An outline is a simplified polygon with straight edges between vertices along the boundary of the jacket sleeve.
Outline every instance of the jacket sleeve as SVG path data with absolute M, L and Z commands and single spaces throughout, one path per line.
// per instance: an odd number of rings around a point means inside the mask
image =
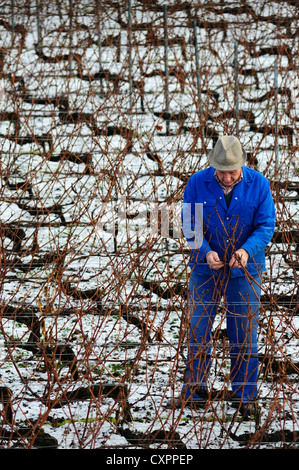
M 191 249 L 198 251 L 196 255 L 197 260 L 204 260 L 206 253 L 211 250 L 203 234 L 203 204 L 195 202 L 196 200 L 196 193 L 195 180 L 192 176 L 188 182 L 184 192 L 182 216 L 182 228 L 184 236 Z
M 253 232 L 242 246 L 248 253 L 250 258 L 254 258 L 257 253 L 264 250 L 267 245 L 271 240 L 275 229 L 275 208 L 270 188 L 270 183 L 266 179 L 260 194 L 260 202 L 258 207 L 257 207 L 253 222 Z

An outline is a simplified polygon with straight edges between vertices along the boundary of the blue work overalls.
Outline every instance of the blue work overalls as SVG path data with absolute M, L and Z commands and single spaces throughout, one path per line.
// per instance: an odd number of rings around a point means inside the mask
M 183 392 L 187 398 L 191 393 L 194 398 L 202 398 L 194 391 L 194 387 L 206 388 L 211 362 L 212 336 L 211 331 L 219 302 L 222 297 L 226 311 L 227 331 L 231 361 L 230 378 L 233 390 L 245 402 L 255 398 L 257 391 L 258 365 L 258 348 L 257 341 L 259 308 L 261 289 L 261 275 L 265 269 L 265 247 L 271 240 L 275 227 L 275 210 L 268 180 L 257 171 L 242 166 L 243 179 L 235 186 L 229 206 L 227 206 L 223 191 L 214 175 L 215 169 L 211 168 L 195 173 L 189 180 L 184 193 L 184 206 L 182 214 L 184 234 L 191 247 L 190 262 L 191 273 L 189 285 L 189 317 L 188 354 Z M 245 269 L 230 268 L 228 264 L 234 252 L 242 247 L 250 255 Z M 205 261 L 205 256 L 208 251 L 216 251 L 225 266 L 219 270 L 212 270 Z

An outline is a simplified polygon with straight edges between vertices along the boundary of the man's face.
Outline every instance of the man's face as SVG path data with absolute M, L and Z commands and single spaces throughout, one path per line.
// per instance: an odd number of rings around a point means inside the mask
M 229 187 L 236 181 L 237 181 L 241 174 L 241 168 L 233 171 L 224 171 L 216 170 L 217 175 L 219 179 L 224 186 Z

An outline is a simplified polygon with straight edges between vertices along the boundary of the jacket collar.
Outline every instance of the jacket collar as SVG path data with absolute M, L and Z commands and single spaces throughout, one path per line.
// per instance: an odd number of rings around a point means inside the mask
M 251 183 L 253 180 L 253 176 L 249 168 L 245 166 L 242 166 L 243 177 L 242 181 L 244 181 L 247 183 Z M 215 170 L 213 167 L 208 167 L 207 170 L 205 178 L 205 181 L 210 182 L 212 182 L 214 178 L 214 174 Z
M 224 194 L 229 194 L 234 188 L 243 178 L 243 173 L 241 168 L 241 171 L 240 176 L 231 186 L 227 187 L 224 185 L 222 183 L 219 178 L 217 173 L 215 169 L 214 176 L 219 184 L 223 190 Z
M 220 185 L 214 176 L 215 169 L 212 167 L 208 167 L 206 174 L 205 179 L 209 184 L 210 189 L 224 209 L 230 212 L 239 201 L 238 197 L 239 198 L 241 194 L 243 184 L 249 184 L 253 181 L 253 177 L 252 173 L 248 167 L 242 165 L 243 179 L 238 183 L 234 189 L 234 194 L 231 202 L 229 208 L 227 207 L 223 193 L 223 191 Z

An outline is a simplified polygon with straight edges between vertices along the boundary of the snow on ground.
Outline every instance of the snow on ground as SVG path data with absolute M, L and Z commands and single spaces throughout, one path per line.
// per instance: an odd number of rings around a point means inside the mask
M 181 321 L 186 311 L 186 294 L 177 294 L 164 298 L 142 282 L 157 282 L 165 291 L 187 285 L 185 242 L 153 232 L 147 217 L 155 202 L 173 201 L 179 209 L 186 177 L 207 164 L 206 152 L 192 130 L 200 124 L 193 30 L 187 10 L 172 11 L 168 2 L 168 46 L 167 67 L 182 70 L 168 77 L 168 95 L 165 94 L 165 55 L 163 12 L 141 7 L 143 2 L 133 2 L 133 24 L 151 24 L 158 44 L 151 44 L 145 28 L 133 30 L 132 79 L 137 82 L 144 78 L 144 96 L 134 86 L 130 113 L 130 80 L 126 29 L 120 26 L 117 6 L 101 5 L 101 40 L 121 33 L 120 45 L 105 43 L 99 48 L 97 17 L 83 0 L 78 10 L 71 43 L 66 5 L 62 2 L 59 15 L 53 2 L 43 5 L 40 12 L 44 56 L 73 53 L 72 61 L 64 60 L 51 63 L 37 55 L 37 16 L 19 12 L 15 23 L 29 25 L 23 47 L 17 32 L 13 44 L 11 30 L 2 23 L 0 46 L 5 51 L 3 84 L 6 94 L 0 105 L 0 113 L 19 112 L 19 136 L 44 136 L 25 143 L 9 137 L 15 130 L 16 122 L 2 116 L 0 123 L 1 145 L 1 222 L 18 224 L 26 233 L 19 261 L 9 238 L 3 238 L 7 254 L 3 262 L 2 305 L 33 306 L 35 315 L 40 319 L 41 349 L 37 353 L 25 346 L 31 343 L 30 329 L 20 319 L 2 315 L 0 336 L 0 385 L 9 387 L 13 394 L 14 426 L 2 422 L 1 447 L 28 447 L 41 430 L 53 439 L 36 441 L 33 446 L 66 448 L 202 448 L 219 449 L 296 447 L 294 433 L 298 430 L 298 320 L 295 307 L 265 301 L 261 312 L 260 355 L 293 363 L 293 370 L 283 372 L 262 362 L 260 381 L 260 422 L 242 420 L 226 400 L 213 401 L 201 410 L 172 409 L 165 406 L 168 399 L 179 394 L 183 378 L 186 350 Z M 298 181 L 298 159 L 286 136 L 280 134 L 278 162 L 275 158 L 275 119 L 282 126 L 296 127 L 295 70 L 291 63 L 298 55 L 293 47 L 291 60 L 287 54 L 257 54 L 262 49 L 292 42 L 298 10 L 287 2 L 248 2 L 248 8 L 237 15 L 231 10 L 223 14 L 220 2 L 197 9 L 197 17 L 210 27 L 198 26 L 201 104 L 207 129 L 214 131 L 205 141 L 209 150 L 218 133 L 235 131 L 235 116 L 220 120 L 219 115 L 235 108 L 234 41 L 238 41 L 240 108 L 239 133 L 245 147 L 258 161 L 256 167 L 273 181 Z M 270 245 L 265 282 L 265 293 L 294 295 L 296 286 L 295 245 L 286 241 Z M 216 346 L 210 384 L 216 391 L 228 388 L 229 365 L 225 336 Z M 278 228 L 284 230 L 298 227 L 298 199 L 284 197 L 298 195 L 298 191 L 284 193 L 277 205 Z M 48 358 L 42 347 L 68 343 L 76 357 L 79 375 L 78 381 L 71 378 L 68 360 Z M 273 96 L 259 102 L 262 96 L 273 89 L 275 59 L 279 69 L 279 87 L 288 89 L 291 94 L 278 94 L 278 109 Z M 116 398 L 99 391 L 97 385 L 112 383 L 127 389 Z M 92 154 L 92 166 L 59 157 L 65 151 L 81 155 Z M 5 182 L 4 175 L 12 182 L 27 180 L 32 190 L 11 190 Z M 187 114 L 183 121 L 166 120 L 162 115 L 168 98 L 168 112 Z M 225 329 L 225 312 L 220 310 L 214 328 Z M 86 394 L 80 399 L 64 398 L 79 388 L 84 388 Z M 98 73 L 100 65 L 110 75 L 100 80 L 87 75 Z M 50 253 L 59 255 L 57 262 L 47 264 L 44 257 Z M 277 17 L 292 18 L 289 27 L 277 24 Z M 122 21 L 127 21 L 127 7 L 125 2 L 120 9 Z M 62 212 L 40 210 L 55 205 L 62 206 Z M 250 125 L 249 113 L 253 113 L 255 128 Z M 270 127 L 263 132 L 255 131 L 266 124 Z M 292 145 L 298 144 L 298 135 L 294 133 Z M 126 219 L 121 210 L 129 214 L 138 217 Z M 82 115 L 71 119 L 70 114 L 77 111 Z M 98 297 L 88 298 L 96 287 Z M 178 44 L 170 41 L 178 35 L 181 39 Z M 28 425 L 31 430 L 27 436 L 22 430 Z M 44 104 L 33 99 L 48 99 Z M 241 74 L 250 68 L 254 73 Z M 191 13 L 196 11 L 190 2 Z

